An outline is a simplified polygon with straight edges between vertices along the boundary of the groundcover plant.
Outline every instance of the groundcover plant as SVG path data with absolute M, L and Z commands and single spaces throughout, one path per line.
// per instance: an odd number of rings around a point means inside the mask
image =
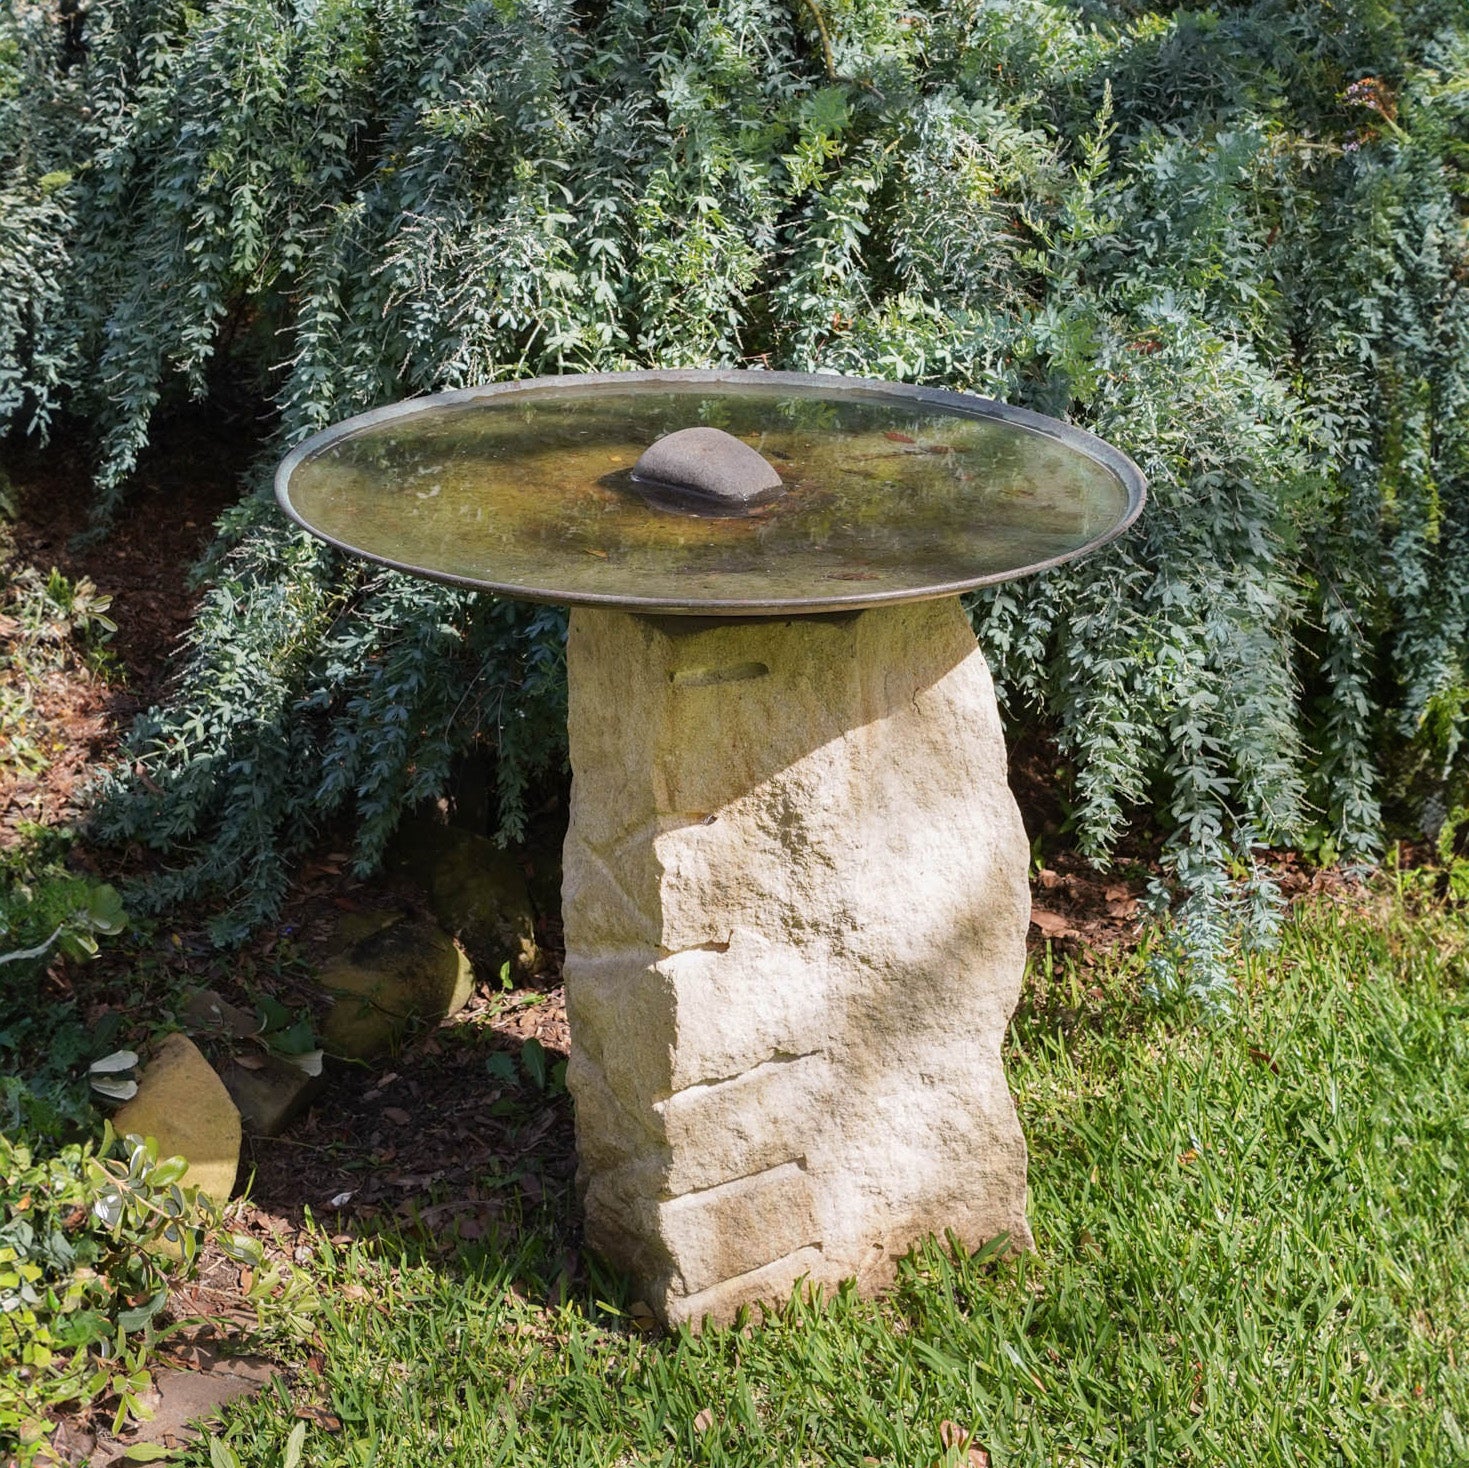
M 973 613 L 1017 732 L 1051 731 L 1070 775 L 1077 840 L 1104 856 L 1141 812 L 1162 843 L 1194 986 L 1218 988 L 1229 927 L 1241 907 L 1270 908 L 1250 852 L 1289 840 L 1353 860 L 1372 857 L 1388 803 L 1431 832 L 1457 807 L 1469 585 L 1469 245 L 1469 22 L 1461 0 L 1244 0 L 1205 7 L 1051 0 L 442 0 L 110 0 L 69 8 L 13 0 L 0 14 L 0 411 L 19 434 L 79 425 L 95 439 L 97 524 L 127 512 L 126 481 L 161 409 L 181 397 L 249 391 L 275 414 L 268 458 L 334 418 L 407 394 L 520 375 L 655 365 L 739 364 L 866 374 L 970 389 L 1074 419 L 1131 452 L 1153 482 L 1152 508 L 1127 539 L 1085 562 L 977 598 Z M 527 782 L 563 759 L 562 617 L 350 565 L 283 524 L 263 493 L 263 476 L 223 527 L 177 697 L 140 723 L 101 816 L 105 833 L 159 845 L 171 858 L 153 901 L 214 892 L 230 900 L 218 934 L 239 934 L 279 901 L 287 861 L 335 811 L 355 806 L 361 863 L 372 865 L 404 806 L 440 790 L 454 754 L 482 739 L 498 758 L 501 831 L 517 834 Z

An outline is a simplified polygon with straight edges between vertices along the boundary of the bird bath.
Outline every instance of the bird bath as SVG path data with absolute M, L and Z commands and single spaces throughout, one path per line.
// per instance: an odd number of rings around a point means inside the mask
M 1140 513 L 1144 479 L 1126 457 L 1077 428 L 969 395 L 830 376 L 730 371 L 667 371 L 535 379 L 410 400 L 340 423 L 302 444 L 280 465 L 277 497 L 294 520 L 342 549 L 407 571 L 513 597 L 572 605 L 567 655 L 572 798 L 563 883 L 570 1066 L 588 1243 L 627 1271 L 664 1321 L 728 1321 L 743 1304 L 782 1298 L 796 1282 L 881 1289 L 917 1240 L 948 1230 L 973 1248 L 1002 1234 L 1027 1247 L 1025 1148 L 1000 1064 L 1001 1040 L 1019 993 L 1028 920 L 1027 842 L 1012 794 L 991 678 L 958 598 L 962 591 L 1059 564 L 1113 539 Z

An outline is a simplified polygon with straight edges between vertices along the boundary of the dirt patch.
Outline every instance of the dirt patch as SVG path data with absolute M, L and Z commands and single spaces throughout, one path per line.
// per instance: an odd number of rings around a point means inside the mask
M 189 413 L 159 425 L 106 535 L 90 539 L 85 533 L 94 528 L 89 468 L 84 453 L 63 435 L 45 451 L 10 445 L 0 456 L 16 490 L 17 514 L 11 529 L 18 561 L 45 570 L 54 566 L 73 581 L 87 575 L 113 598 L 113 617 L 119 627 L 111 643 L 135 706 L 145 706 L 163 694 L 178 640 L 190 621 L 200 593 L 189 585 L 189 572 L 209 545 L 217 518 L 240 498 L 242 475 L 263 444 L 259 435 L 243 424 L 222 424 L 202 413 Z
M 525 992 L 493 997 L 478 993 L 467 1009 L 374 1071 L 361 1066 L 330 1063 L 325 1083 L 308 1116 L 283 1139 L 248 1139 L 242 1165 L 250 1174 L 250 1199 L 257 1208 L 296 1229 L 309 1212 L 327 1227 L 355 1235 L 423 1228 L 446 1243 L 477 1239 L 531 1208 L 547 1203 L 558 1211 L 558 1232 L 575 1233 L 567 1184 L 575 1167 L 570 1105 L 560 1067 L 569 1050 L 563 1001 L 559 988 L 548 994 Z
M 17 579 L 28 570 L 44 578 L 54 567 L 74 585 L 86 578 L 112 602 L 106 613 L 118 626 L 100 657 L 70 657 L 24 677 L 24 748 L 16 747 L 0 768 L 0 847 L 16 841 L 22 823 L 65 824 L 77 819 L 88 775 L 114 754 L 134 716 L 161 699 L 178 664 L 175 655 L 199 599 L 188 575 L 208 545 L 218 516 L 239 497 L 241 473 L 259 448 L 259 438 L 239 426 L 226 427 L 192 414 L 171 422 L 142 462 L 135 483 L 105 536 L 87 540 L 93 499 L 86 457 L 63 429 L 45 451 L 8 442 L 0 453 L 16 515 L 3 531 L 11 555 L 0 574 L 0 668 L 15 689 L 18 625 L 5 614 L 21 591 Z

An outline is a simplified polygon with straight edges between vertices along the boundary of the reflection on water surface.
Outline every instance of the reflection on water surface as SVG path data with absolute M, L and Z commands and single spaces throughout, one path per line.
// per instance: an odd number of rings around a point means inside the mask
M 1116 472 L 1066 441 L 1016 424 L 871 390 L 836 389 L 786 383 L 682 381 L 567 384 L 423 408 L 380 420 L 307 451 L 288 479 L 290 507 L 309 527 L 361 553 L 442 577 L 560 602 L 631 598 L 686 607 L 747 603 L 756 608 L 888 598 L 1010 575 L 1081 548 L 1119 523 L 1129 509 L 1128 491 Z M 670 431 L 701 424 L 719 427 L 750 444 L 778 469 L 786 488 L 779 498 L 740 518 L 691 517 L 655 507 L 625 481 L 645 446 Z

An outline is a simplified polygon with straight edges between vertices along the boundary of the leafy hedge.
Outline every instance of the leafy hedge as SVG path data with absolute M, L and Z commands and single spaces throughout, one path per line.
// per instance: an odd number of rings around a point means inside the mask
M 1384 799 L 1409 791 L 1430 828 L 1457 800 L 1469 591 L 1469 19 L 1460 0 L 1241 0 L 1195 9 L 1131 0 L 511 0 L 99 0 L 81 20 L 20 0 L 0 17 L 0 273 L 19 284 L 0 305 L 0 414 L 39 432 L 69 407 L 96 430 L 100 510 L 125 514 L 125 484 L 160 402 L 208 393 L 222 366 L 252 382 L 279 410 L 278 448 L 344 414 L 409 393 L 537 372 L 736 362 L 879 375 L 972 389 L 1081 421 L 1133 454 L 1153 481 L 1152 509 L 1125 541 L 1083 563 L 982 596 L 973 608 L 1017 733 L 1052 728 L 1073 773 L 1078 837 L 1100 855 L 1140 816 L 1157 826 L 1185 897 L 1180 934 L 1208 988 L 1237 876 L 1260 843 L 1303 841 L 1356 860 L 1378 847 Z M 404 804 L 441 787 L 452 755 L 484 731 L 499 751 L 503 829 L 514 834 L 524 781 L 561 757 L 560 619 L 342 563 L 285 527 L 257 493 L 225 525 L 182 694 L 141 724 L 103 822 L 173 854 L 162 896 L 228 893 L 234 931 L 272 909 L 287 859 L 327 814 L 356 803 L 362 862 L 372 863 Z

